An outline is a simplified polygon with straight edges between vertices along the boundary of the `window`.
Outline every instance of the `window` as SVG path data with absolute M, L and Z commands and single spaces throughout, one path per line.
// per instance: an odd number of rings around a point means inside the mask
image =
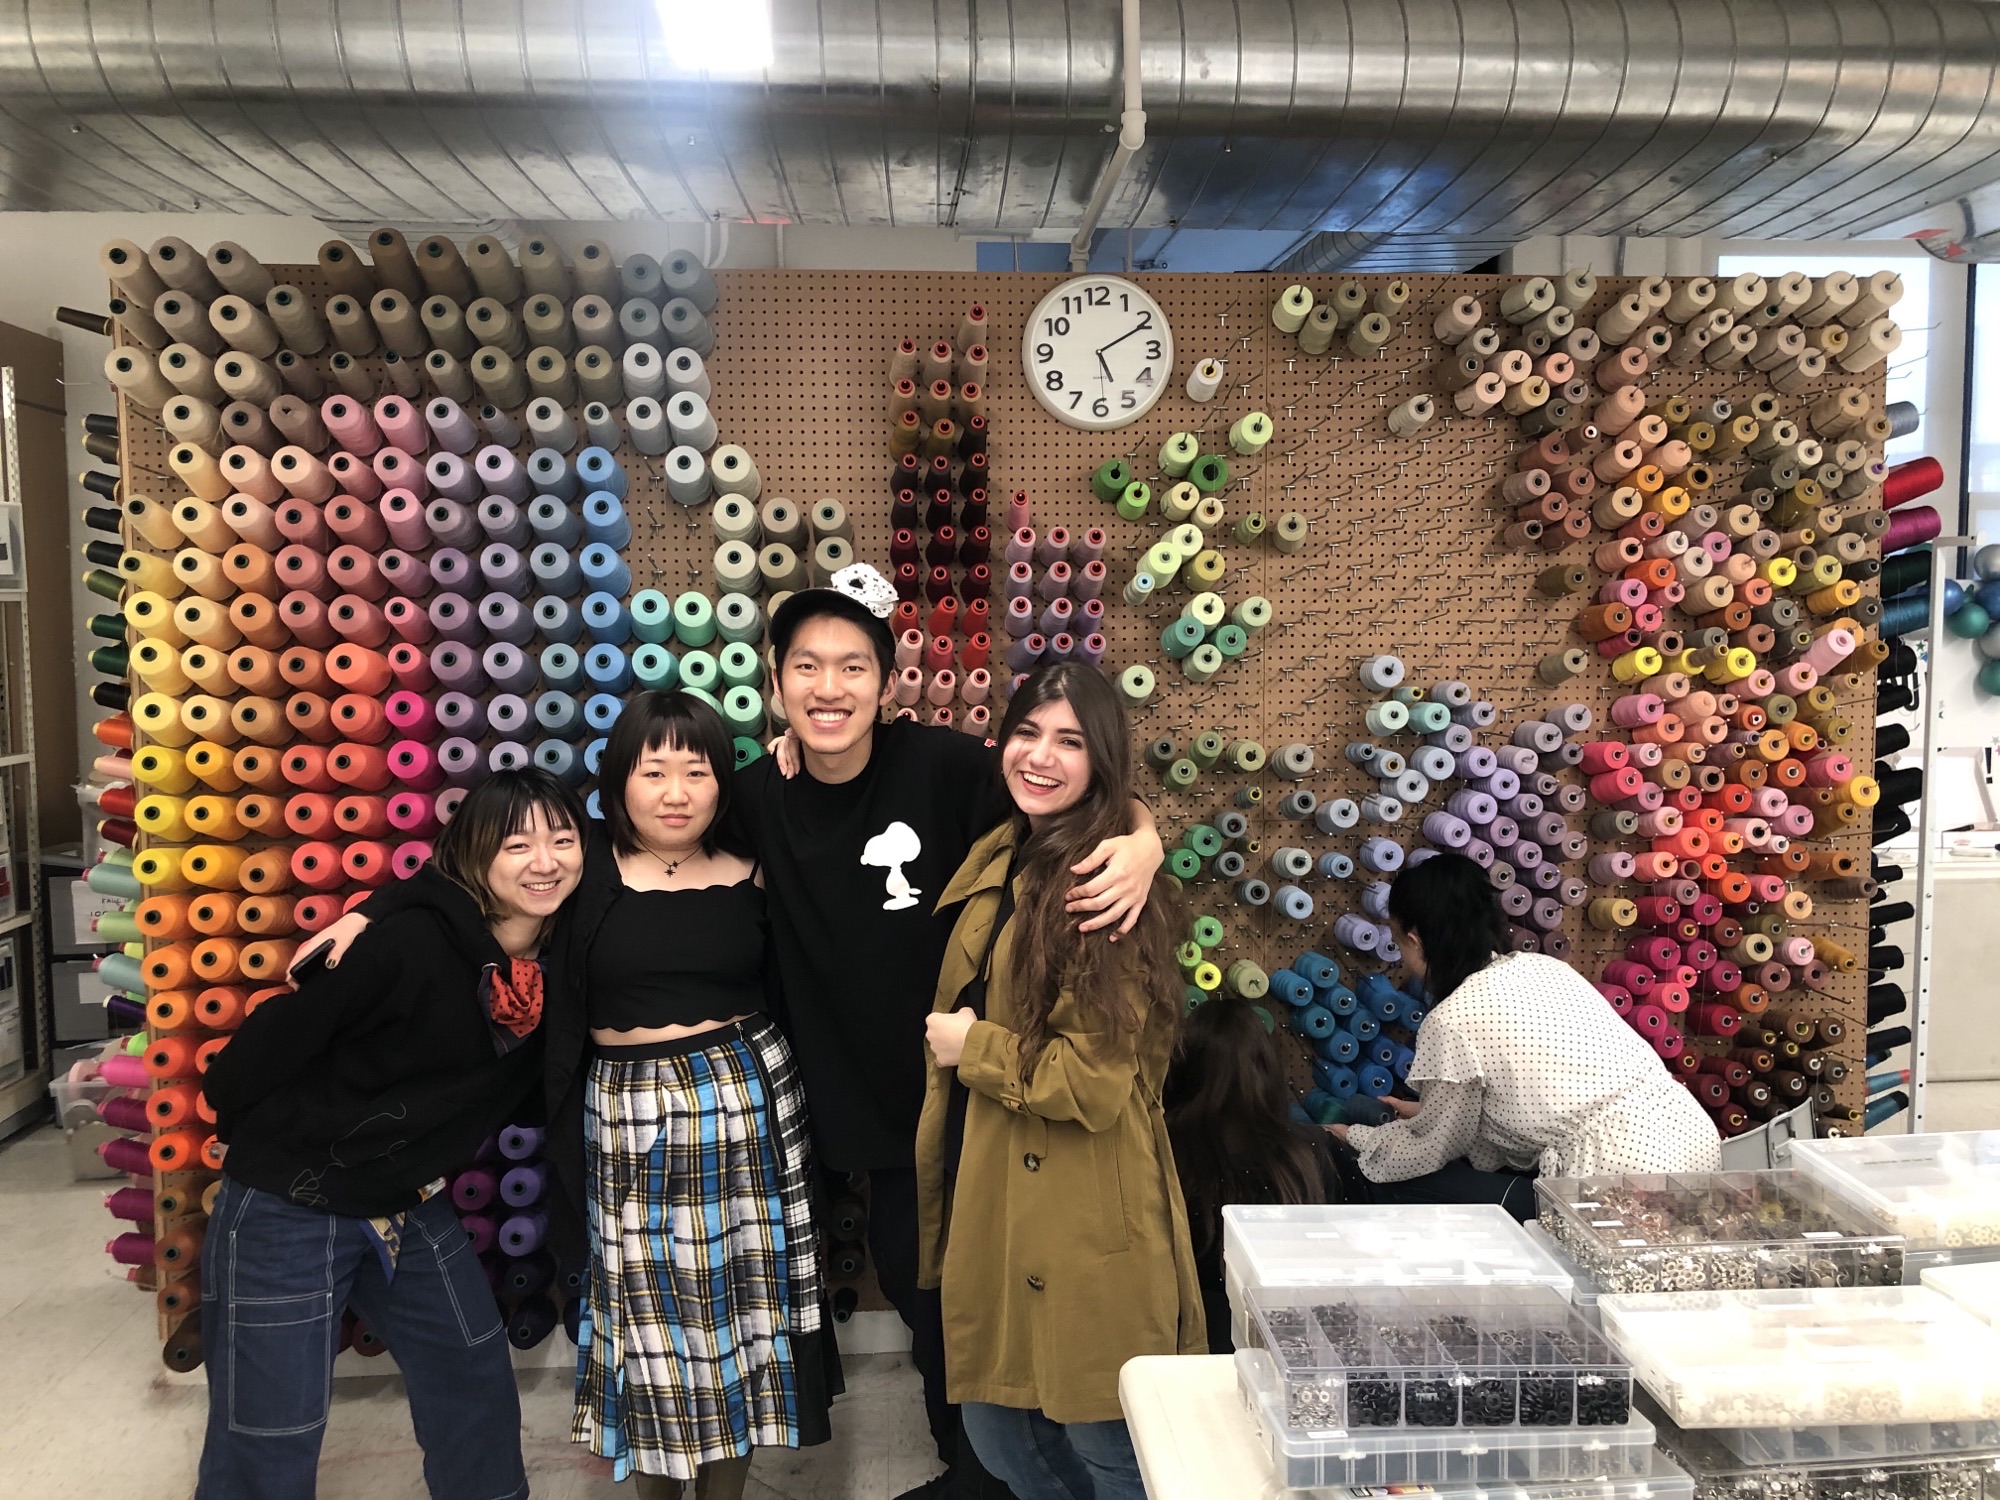
M 2000 267 L 1981 265 L 1974 268 L 1970 406 L 1969 441 L 1966 457 L 1966 480 L 1970 509 L 1970 533 L 1985 541 L 2000 541 Z

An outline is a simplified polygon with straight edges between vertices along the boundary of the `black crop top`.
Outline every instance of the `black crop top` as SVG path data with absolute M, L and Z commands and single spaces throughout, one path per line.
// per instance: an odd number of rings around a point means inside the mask
M 769 931 L 765 893 L 751 878 L 735 884 L 675 890 L 637 890 L 621 885 L 595 936 L 589 957 L 587 1013 L 590 1028 L 621 1031 L 699 1024 L 766 1012 L 765 961 Z

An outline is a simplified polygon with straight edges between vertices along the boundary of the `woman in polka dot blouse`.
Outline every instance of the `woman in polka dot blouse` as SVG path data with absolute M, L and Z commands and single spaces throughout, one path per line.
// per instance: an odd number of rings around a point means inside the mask
M 1483 870 L 1464 856 L 1442 852 L 1403 872 L 1390 892 L 1390 916 L 1408 966 L 1440 1000 L 1420 1025 L 1407 1081 L 1421 1093 L 1420 1105 L 1392 1104 L 1401 1117 L 1382 1126 L 1331 1126 L 1354 1150 L 1378 1202 L 1499 1202 L 1523 1220 L 1533 1214 L 1532 1176 L 1713 1171 L 1720 1166 L 1718 1131 L 1693 1097 L 1672 1080 L 1658 1056 L 1575 970 L 1550 956 L 1505 952 L 1506 923 Z

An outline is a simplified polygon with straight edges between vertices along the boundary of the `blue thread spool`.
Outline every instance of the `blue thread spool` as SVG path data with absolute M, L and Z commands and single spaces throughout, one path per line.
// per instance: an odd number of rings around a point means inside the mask
M 1315 988 L 1315 1002 L 1327 1008 L 1337 1016 L 1349 1016 L 1355 1012 L 1359 1003 L 1354 991 L 1343 984 L 1337 983 L 1330 986 Z
M 583 679 L 582 655 L 572 646 L 558 643 L 545 647 L 539 656 L 539 667 L 542 680 L 547 688 L 572 692 L 582 685 Z
M 619 497 L 603 490 L 598 490 L 586 496 L 582 508 L 582 522 L 585 536 L 590 541 L 618 548 L 626 547 L 631 541 L 631 527 Z
M 1316 866 L 1317 872 L 1323 879 L 1350 879 L 1355 869 L 1353 858 L 1343 853 L 1329 852 L 1320 856 Z
M 630 492 L 627 473 L 609 450 L 600 446 L 585 447 L 576 457 L 575 467 L 580 485 L 587 490 L 607 492 L 614 498 L 622 501 Z M 624 542 L 613 544 L 623 546 Z
M 1324 1090 L 1336 1100 L 1351 1098 L 1358 1090 L 1358 1079 L 1351 1069 L 1343 1065 L 1322 1060 L 1314 1065 L 1314 1076 Z
M 665 646 L 649 643 L 639 646 L 632 654 L 633 673 L 640 687 L 648 690 L 669 691 L 679 682 L 679 666 L 677 658 Z
M 587 773 L 592 776 L 597 776 L 602 757 L 608 742 L 605 737 L 598 737 L 587 743 L 583 751 L 583 761 Z
M 547 447 L 534 450 L 526 466 L 530 482 L 537 494 L 548 494 L 567 502 L 573 500 L 579 492 L 578 478 L 573 467 L 565 455 L 556 449 Z
M 1360 1041 L 1349 1030 L 1337 1029 L 1325 1038 L 1316 1050 L 1325 1058 L 1337 1063 L 1345 1064 L 1354 1062 L 1360 1055 Z
M 581 756 L 576 746 L 561 740 L 550 739 L 538 742 L 532 750 L 532 763 L 571 787 L 580 785 L 587 777 Z
M 1371 1061 L 1380 1066 L 1392 1069 L 1397 1049 L 1397 1044 L 1385 1037 L 1379 1037 L 1366 1048 L 1367 1055 Z
M 1358 1091 L 1373 1098 L 1382 1098 L 1393 1090 L 1395 1080 L 1387 1069 L 1379 1065 L 1370 1063 L 1357 1070 Z
M 1410 1067 L 1414 1061 L 1414 1050 L 1407 1046 L 1397 1045 L 1391 1065 L 1391 1070 L 1399 1081 L 1406 1078 Z
M 631 664 L 625 652 L 613 644 L 599 643 L 591 647 L 584 657 L 584 670 L 587 681 L 600 693 L 623 693 L 631 686 L 633 679 Z
M 581 618 L 566 598 L 544 597 L 536 600 L 531 611 L 537 630 L 545 640 L 553 643 L 574 644 L 581 636 Z
M 1272 995 L 1292 1007 L 1304 1007 L 1313 1003 L 1313 986 L 1300 975 L 1288 969 L 1280 968 L 1269 975 L 1269 988 Z
M 1370 1042 L 1380 1035 L 1381 1023 L 1375 1016 L 1364 1010 L 1358 1010 L 1350 1019 L 1349 1028 L 1359 1042 Z
M 673 628 L 672 600 L 668 595 L 658 589 L 647 589 L 635 594 L 630 601 L 631 628 L 634 636 L 643 643 L 664 644 L 671 639 Z
M 631 576 L 629 568 L 616 550 L 599 543 L 593 543 L 586 546 L 579 555 L 579 564 L 587 587 L 594 591 L 606 592 L 622 599 L 631 592 Z
M 570 741 L 582 737 L 586 727 L 581 704 L 572 693 L 561 691 L 543 691 L 534 702 L 534 719 L 545 734 L 561 741 Z
M 586 811 L 593 820 L 602 821 L 603 817 L 601 802 L 601 790 L 594 789 L 587 794 L 586 801 Z
M 608 592 L 593 592 L 584 599 L 582 610 L 585 634 L 595 643 L 622 646 L 632 638 L 630 612 L 620 598 Z
M 1306 1005 L 1295 1013 L 1294 1024 L 1301 1033 L 1310 1038 L 1317 1039 L 1331 1036 L 1337 1028 L 1336 1018 L 1328 1011 L 1316 1005 Z
M 573 510 L 563 501 L 553 496 L 542 496 L 529 503 L 527 517 L 531 533 L 538 542 L 550 543 L 567 549 L 575 547 L 582 538 L 582 526 Z
M 582 591 L 582 572 L 573 554 L 553 541 L 537 544 L 530 552 L 529 567 L 536 586 L 543 595 L 567 599 Z
M 1317 990 L 1337 984 L 1340 979 L 1340 969 L 1334 961 L 1314 951 L 1308 951 L 1301 954 L 1289 967 L 1291 971 L 1298 974 Z
M 1280 886 L 1275 893 L 1274 901 L 1282 915 L 1289 920 L 1304 921 L 1312 917 L 1314 906 L 1313 897 L 1298 886 L 1287 884 Z
M 622 696 L 608 692 L 595 692 L 585 702 L 584 709 L 586 722 L 591 729 L 600 734 L 607 734 L 622 711 L 624 704 Z M 617 648 L 603 648 L 613 651 Z

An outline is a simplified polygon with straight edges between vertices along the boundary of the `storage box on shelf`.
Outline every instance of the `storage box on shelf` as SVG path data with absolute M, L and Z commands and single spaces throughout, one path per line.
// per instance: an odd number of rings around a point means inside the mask
M 1670 1461 L 1690 1476 L 1694 1500 L 1991 1500 L 2000 1495 L 2000 1448 L 1915 1453 L 1895 1451 L 1811 1457 L 1810 1433 L 1797 1456 L 1782 1464 L 1748 1461 L 1728 1449 L 1715 1433 L 1680 1428 L 1641 1397 L 1642 1406 L 1657 1429 L 1658 1463 Z
M 1599 1304 L 1606 1336 L 1631 1360 L 1633 1374 L 1668 1417 L 1680 1426 L 1715 1430 L 1717 1439 L 1746 1462 L 1789 1462 L 1802 1454 L 1953 1451 L 2000 1443 L 2000 1334 L 1928 1288 L 1894 1287 L 1605 1295 Z
M 1777 1170 L 1680 1175 L 1637 1175 L 1537 1180 L 1540 1225 L 1604 1294 L 1718 1289 L 1895 1286 L 1904 1280 L 1903 1238 L 1795 1171 Z
M 1284 1206 L 1232 1205 L 1223 1209 L 1225 1274 L 1236 1344 L 1246 1343 L 1249 1333 L 1245 1293 L 1262 1288 L 1327 1288 L 1381 1286 L 1543 1286 L 1567 1298 L 1570 1275 L 1527 1237 L 1520 1225 L 1498 1206 L 1409 1205 L 1405 1206 L 1339 1205 Z
M 1864 1210 L 1880 1224 L 1905 1236 L 1909 1279 L 1916 1280 L 1925 1268 L 1955 1263 L 2000 1259 L 2000 1132 L 1984 1131 L 1799 1141 L 1793 1147 L 1793 1165 L 1834 1194 Z

